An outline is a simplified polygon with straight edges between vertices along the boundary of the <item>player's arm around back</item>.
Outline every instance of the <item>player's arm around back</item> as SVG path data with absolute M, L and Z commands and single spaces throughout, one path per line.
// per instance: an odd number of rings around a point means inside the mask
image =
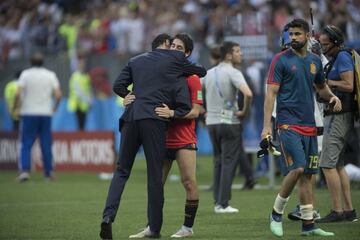
M 184 55 L 184 57 L 182 60 L 182 66 L 184 75 L 187 76 L 196 75 L 200 77 L 205 77 L 205 76 L 207 73 L 206 69 L 202 66 L 197 64 L 192 63 L 187 59 L 186 59 Z
M 179 115 L 176 116 L 175 111 L 171 109 L 169 109 L 167 105 L 162 106 L 164 107 L 159 107 L 155 109 L 155 111 L 158 115 L 159 116 L 169 118 L 173 118 L 173 117 L 185 119 L 194 119 L 198 117 L 201 111 L 203 102 L 202 91 L 202 89 L 199 77 L 195 75 L 193 75 L 187 78 L 189 91 L 191 102 L 191 107 L 190 111 L 186 114 L 181 116 Z
M 175 110 L 170 109 L 166 104 L 161 105 L 163 106 L 157 107 L 156 106 L 155 111 L 158 116 L 166 118 L 173 118 L 190 119 L 194 119 L 198 117 L 200 113 L 201 109 L 201 105 L 199 104 L 193 103 L 190 112 L 189 112 L 184 116 L 176 116 L 175 114 Z

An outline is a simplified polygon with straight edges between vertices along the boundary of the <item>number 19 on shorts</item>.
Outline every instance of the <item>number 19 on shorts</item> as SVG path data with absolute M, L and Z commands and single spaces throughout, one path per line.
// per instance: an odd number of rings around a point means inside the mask
M 319 163 L 319 159 L 317 155 L 312 155 L 310 156 L 309 157 L 309 166 L 307 166 L 311 169 L 318 169 Z

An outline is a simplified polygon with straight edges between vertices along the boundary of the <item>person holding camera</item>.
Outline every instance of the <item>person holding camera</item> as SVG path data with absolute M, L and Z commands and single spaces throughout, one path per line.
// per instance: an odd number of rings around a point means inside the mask
M 342 108 L 341 112 L 334 112 L 331 105 L 326 104 L 324 110 L 324 134 L 322 152 L 320 159 L 320 167 L 324 173 L 331 198 L 332 204 L 332 208 L 329 214 L 316 221 L 320 223 L 337 222 L 345 220 L 348 221 L 357 221 L 356 212 L 352 205 L 349 179 L 344 167 L 344 161 L 342 154 L 345 144 L 347 136 L 354 127 L 354 113 L 355 109 L 354 92 L 354 63 L 351 55 L 344 47 L 344 35 L 338 27 L 331 25 L 327 25 L 323 30 L 319 38 L 322 48 L 323 54 L 331 60 L 325 67 L 325 75 L 327 84 L 335 95 L 341 100 Z

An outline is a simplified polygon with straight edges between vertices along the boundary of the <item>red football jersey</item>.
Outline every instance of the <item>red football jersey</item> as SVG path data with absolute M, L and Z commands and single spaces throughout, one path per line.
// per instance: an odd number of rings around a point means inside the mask
M 195 130 L 195 119 L 175 119 L 170 123 L 167 134 L 166 145 L 167 148 L 179 148 L 189 144 L 196 144 L 197 140 Z M 203 104 L 202 89 L 199 77 L 195 75 L 193 75 L 186 78 L 188 85 L 192 104 Z

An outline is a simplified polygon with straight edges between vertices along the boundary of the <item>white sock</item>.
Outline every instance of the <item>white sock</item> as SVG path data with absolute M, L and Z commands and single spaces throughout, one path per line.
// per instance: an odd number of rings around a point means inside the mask
M 313 220 L 313 206 L 312 204 L 309 204 L 305 205 L 300 205 L 300 209 L 301 217 L 302 220 Z
M 278 214 L 283 214 L 284 212 L 285 207 L 290 197 L 290 196 L 286 198 L 281 197 L 279 194 L 278 194 L 275 200 L 273 208 Z

